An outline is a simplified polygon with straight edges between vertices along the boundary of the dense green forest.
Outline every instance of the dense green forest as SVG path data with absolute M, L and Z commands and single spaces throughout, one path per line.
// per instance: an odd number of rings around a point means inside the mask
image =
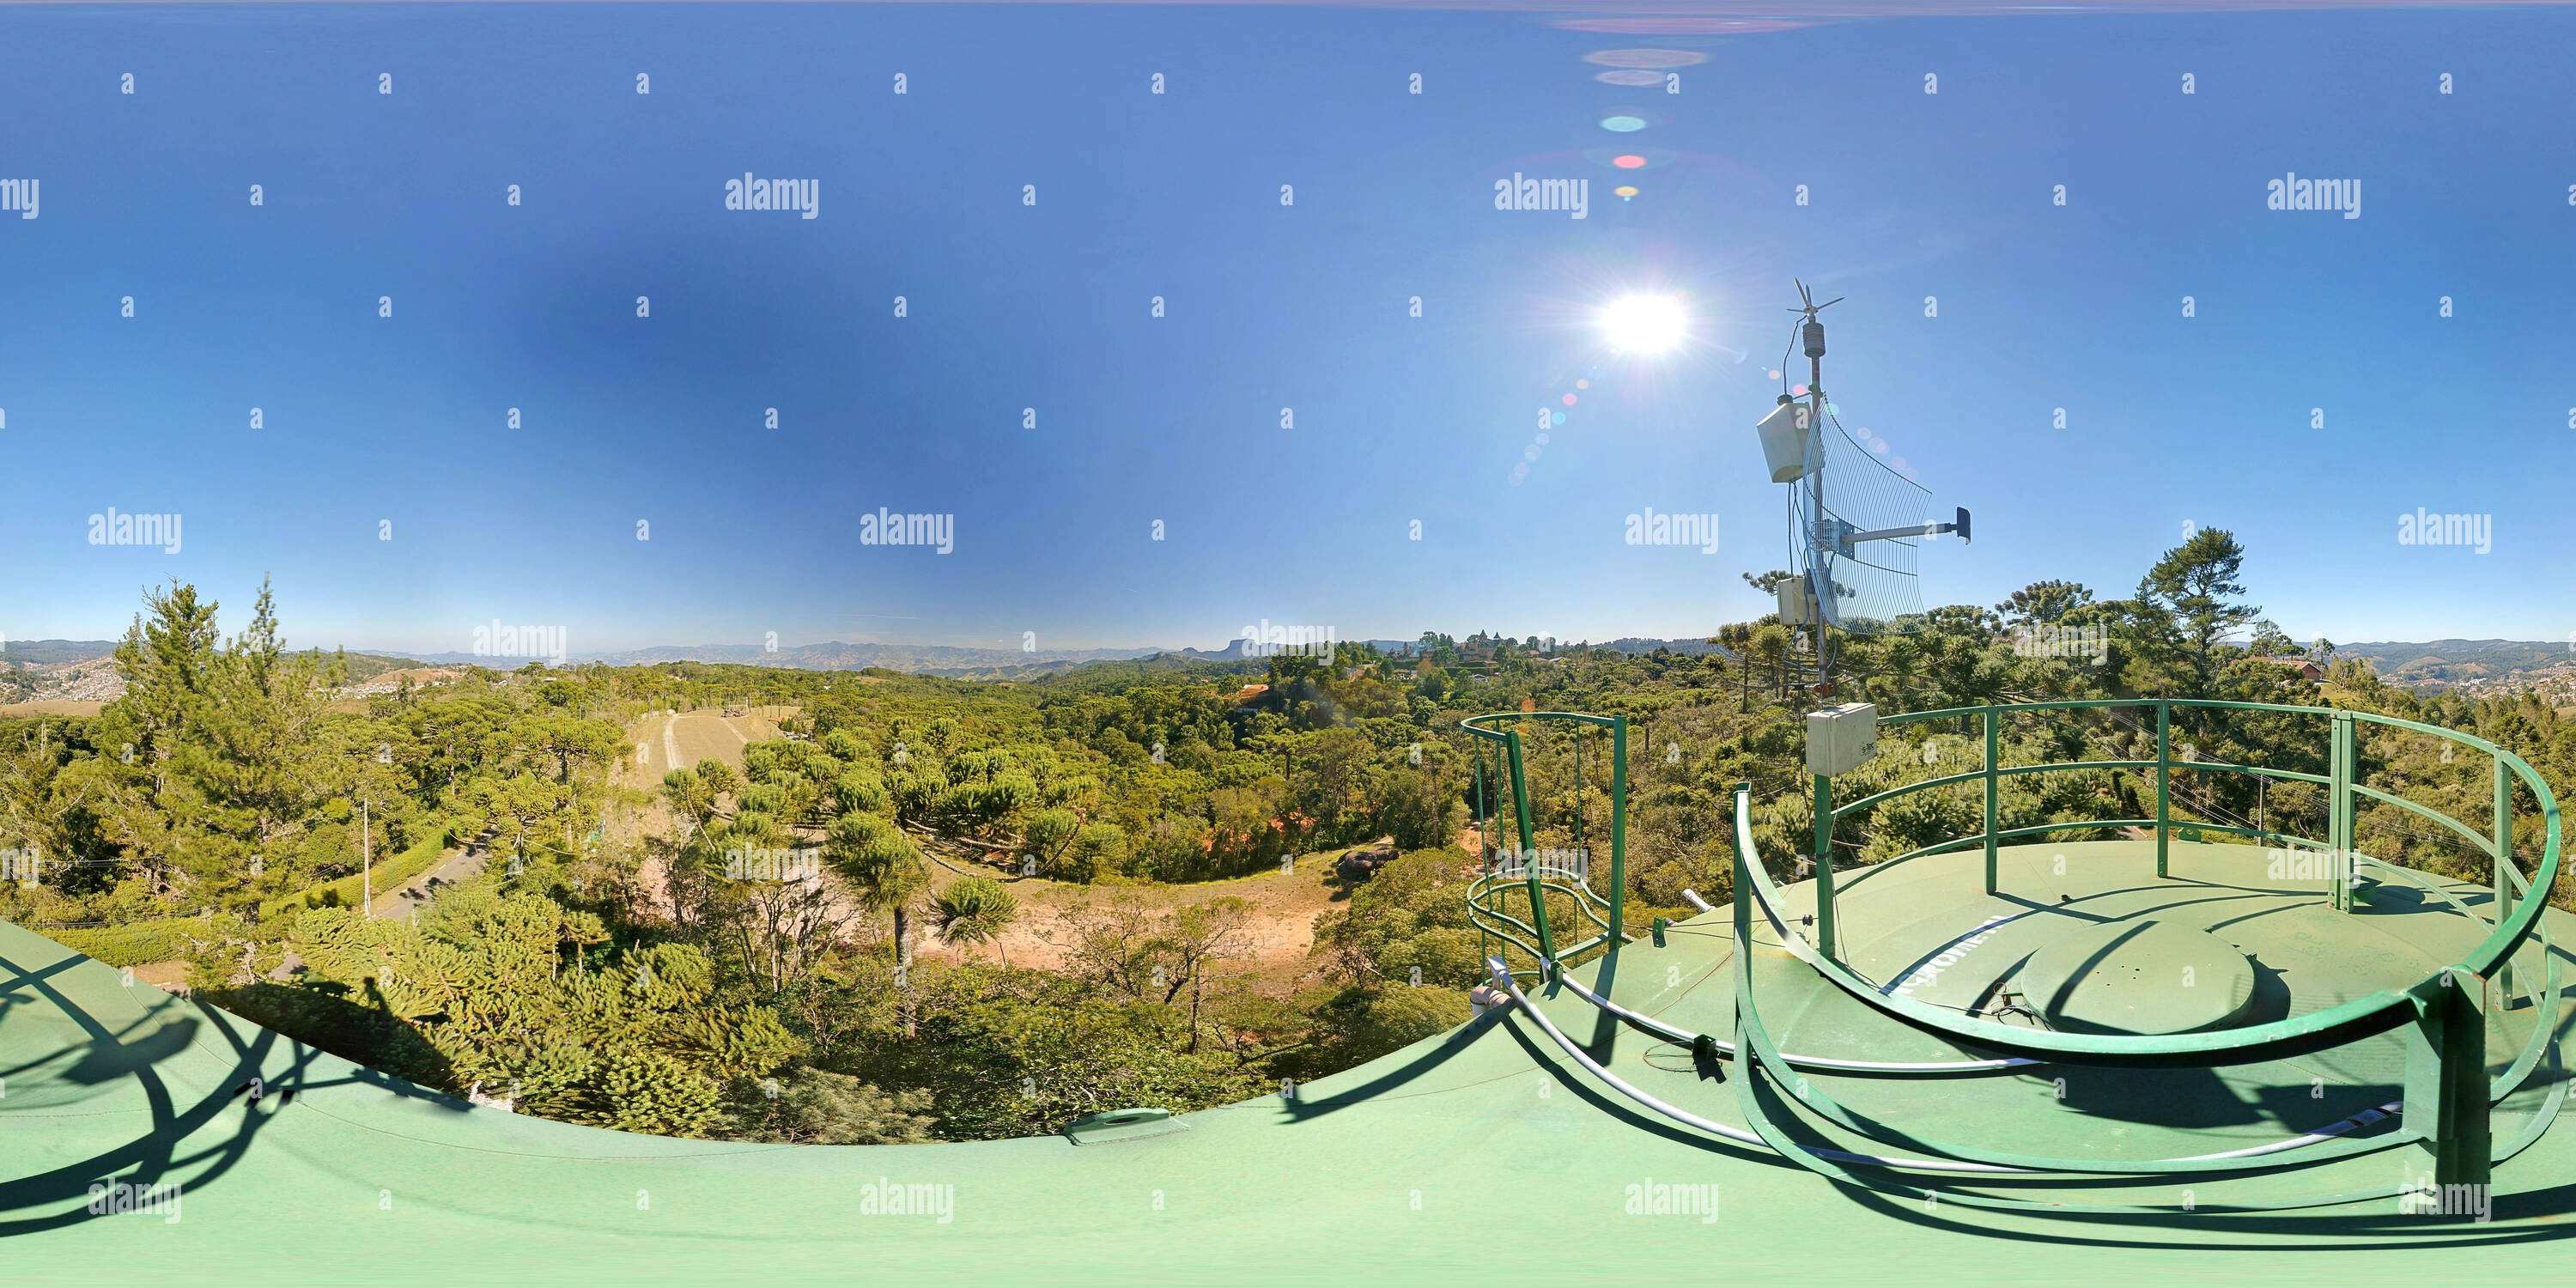
M 163 971 L 211 1002 L 433 1088 L 509 1098 L 518 1111 L 641 1131 L 779 1141 L 974 1139 L 1052 1131 L 1081 1113 L 1140 1104 L 1195 1109 L 1341 1069 L 1463 1021 L 1480 951 L 1461 898 L 1493 835 L 1475 827 L 1500 787 L 1458 723 L 1484 711 L 1585 711 L 1629 717 L 1628 919 L 1686 911 L 1682 890 L 1727 894 L 1733 784 L 1751 781 L 1760 851 L 1784 876 L 1812 847 L 1796 637 L 1772 617 L 1718 629 L 1725 652 L 1624 654 L 1493 635 L 1427 635 L 1405 656 L 1361 646 L 1255 662 L 1111 661 L 1014 683 L 687 663 L 480 670 L 433 689 L 341 700 L 346 660 L 286 650 L 265 588 L 242 631 L 222 637 L 213 603 L 176 585 L 150 594 L 115 659 L 127 691 L 97 716 L 0 719 L 0 848 L 38 857 L 32 880 L 0 883 L 0 914 L 118 964 Z M 1872 700 L 1886 713 L 2065 698 L 2213 698 L 2364 709 L 2477 733 L 2529 759 L 2563 797 L 2576 785 L 2576 725 L 2535 698 L 2417 698 L 2320 642 L 2294 644 L 2248 603 L 2244 550 L 2208 529 L 2160 558 L 2125 599 L 2042 581 L 1991 607 L 1939 607 L 1894 636 L 1836 636 L 1835 701 Z M 1336 891 L 1297 970 L 1254 969 L 1255 909 L 1237 879 L 1376 843 L 1403 857 Z M 1527 747 L 1537 845 L 1577 850 L 1596 844 L 1610 812 L 1607 741 L 1532 726 Z M 632 727 L 650 712 L 750 705 L 791 707 L 777 737 L 648 781 L 622 769 Z M 2484 757 L 2446 754 L 2433 738 L 2364 726 L 2362 781 L 2481 826 L 2491 791 Z M 2192 757 L 2313 773 L 2326 763 L 2325 721 L 2277 714 L 2176 711 L 2175 736 Z M 2152 813 L 2153 779 L 2134 770 L 2093 769 L 2005 780 L 2001 825 L 2081 824 Z M 2014 715 L 2003 728 L 2002 763 L 2153 758 L 2152 710 Z M 1870 862 L 1979 829 L 1983 791 L 1967 783 L 1909 795 L 1836 832 L 1837 862 Z M 2324 801 L 2308 784 L 2178 771 L 2177 817 L 2321 835 Z M 1839 783 L 1842 798 L 1981 765 L 1984 742 L 1962 727 L 1890 727 L 1877 758 Z M 2486 858 L 2394 806 L 2367 804 L 2358 825 L 2364 852 L 2450 875 L 2484 878 Z M 472 841 L 495 859 L 408 919 L 370 918 L 358 906 L 371 861 L 378 894 Z M 1012 965 L 996 944 L 1044 915 L 1062 951 L 1052 966 Z M 2043 628 L 2100 643 L 2079 651 L 2015 647 Z M 2515 831 L 2528 868 L 2542 821 L 2526 792 Z

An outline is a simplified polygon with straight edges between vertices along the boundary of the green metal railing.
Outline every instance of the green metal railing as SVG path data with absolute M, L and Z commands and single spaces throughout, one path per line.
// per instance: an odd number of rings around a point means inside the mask
M 2184 699 L 2095 699 L 1947 709 L 1880 717 L 1881 728 L 1944 719 L 1981 720 L 1986 750 L 1981 768 L 1902 785 L 1838 806 L 1831 804 L 1831 779 L 1816 776 L 1819 854 L 1830 853 L 1830 830 L 1847 817 L 1863 814 L 1890 799 L 1937 787 L 1974 781 L 1984 784 L 1983 827 L 1978 835 L 1934 843 L 1869 865 L 1841 887 L 1846 889 L 1895 865 L 1930 854 L 1981 845 L 1985 851 L 1984 890 L 1995 893 L 1997 846 L 2002 840 L 2051 832 L 2130 826 L 2154 828 L 2158 876 L 2169 876 L 2172 777 L 2177 766 L 2318 784 L 2328 788 L 2328 837 L 2322 847 L 2339 856 L 2353 854 L 2354 799 L 2357 795 L 2399 807 L 2451 829 L 2491 861 L 2498 914 L 2513 897 L 2508 882 L 2512 833 L 2511 776 L 2522 776 L 2554 830 L 2557 818 L 2554 797 L 2535 771 L 2505 750 L 2477 736 L 2417 722 L 2365 712 L 2271 704 Z M 2361 721 L 2424 733 L 2486 753 L 2494 763 L 2494 814 L 2485 834 L 2419 803 L 2358 783 L 2355 725 Z M 2175 761 L 2172 752 L 2171 714 L 2175 708 L 2258 711 L 2330 718 L 2330 772 L 2324 775 L 2211 760 Z M 2154 760 L 2094 760 L 2020 766 L 2000 765 L 2000 716 L 2023 712 L 2151 707 L 2157 712 L 2157 754 Z M 2048 823 L 2011 829 L 1997 827 L 2000 779 L 2021 775 L 2093 769 L 2153 770 L 2156 795 L 2155 817 Z M 2195 821 L 2195 829 L 2289 842 L 2311 840 L 2277 830 Z M 2337 880 L 2329 899 L 2338 910 L 2351 911 L 2353 892 L 2348 882 Z M 1837 893 L 1826 862 L 1818 863 L 1820 905 Z M 2379 860 L 2354 855 L 2355 863 L 2386 868 Z M 2553 829 L 2549 859 L 2555 861 L 2556 833 Z M 1820 930 L 1830 915 L 1819 907 Z
M 1519 948 L 1536 963 L 1531 970 L 1514 972 L 1540 977 L 1581 953 L 1604 945 L 1613 949 L 1627 940 L 1624 927 L 1627 717 L 1561 712 L 1507 712 L 1470 717 L 1460 727 L 1506 762 L 1519 846 L 1508 863 L 1496 863 L 1492 817 L 1500 805 L 1499 794 L 1488 795 L 1489 776 L 1481 747 L 1475 763 L 1474 788 L 1483 873 L 1469 886 L 1469 920 L 1478 928 L 1483 955 L 1491 955 L 1496 940 Z M 1586 839 L 1581 803 L 1582 735 L 1586 727 L 1606 728 L 1611 739 L 1610 766 L 1611 862 L 1607 900 L 1590 888 L 1589 850 L 1578 868 L 1542 863 L 1533 826 L 1521 730 L 1490 727 L 1509 721 L 1556 721 L 1576 725 L 1573 761 L 1577 812 L 1574 834 L 1579 847 Z M 1568 897 L 1578 914 L 1577 932 L 1587 920 L 1601 929 L 1588 937 L 1559 947 L 1549 915 L 1547 895 L 1552 891 Z M 1527 900 L 1528 920 L 1510 915 L 1509 901 L 1515 893 Z
M 2150 705 L 2143 701 L 2088 700 L 1942 710 L 1885 717 L 1882 726 L 1961 717 L 1981 719 L 1988 753 L 1981 769 L 1892 788 L 1836 808 L 1828 779 L 1817 780 L 1818 935 L 1808 944 L 1793 927 L 1752 842 L 1750 783 L 1736 786 L 1736 918 L 1742 930 L 1756 901 L 1788 949 L 1852 997 L 1906 1024 L 1980 1048 L 2033 1059 L 2104 1066 L 2218 1066 L 2259 1062 L 2315 1052 L 2400 1027 L 2407 1029 L 2406 1134 L 2427 1146 L 2436 1184 L 2485 1184 L 2491 1164 L 2525 1147 L 2545 1129 L 2566 1092 L 2562 1081 L 2523 1134 L 2501 1151 L 2489 1148 L 2489 1107 L 2528 1078 L 2555 1028 L 2559 969 L 2542 927 L 2545 989 L 2523 991 L 2534 1002 L 2535 1033 L 2502 1079 L 2486 1078 L 2482 986 L 2499 974 L 2511 994 L 2510 957 L 2539 926 L 2558 875 L 2562 842 L 2559 808 L 2544 779 L 2517 755 L 2473 735 L 2372 713 L 2239 702 L 2158 699 L 2156 760 L 2082 761 L 2005 768 L 1999 764 L 1999 718 L 2009 713 Z M 2358 795 L 2394 804 L 2445 824 L 2489 855 L 2494 865 L 2493 930 L 2460 959 L 2404 989 L 2387 989 L 2318 1011 L 2239 1029 L 2146 1036 L 2095 1035 L 2016 1028 L 1884 992 L 1843 964 L 1833 949 L 1830 838 L 1834 823 L 1899 795 L 1982 779 L 1986 802 L 1981 833 L 1919 848 L 1868 867 L 1843 888 L 1925 855 L 1982 845 L 1984 890 L 1997 892 L 1997 844 L 2014 836 L 2102 827 L 2154 825 L 2158 876 L 2169 873 L 2172 713 L 2175 707 L 2288 713 L 2329 718 L 2330 773 L 2322 776 L 2195 760 L 2192 768 L 2304 779 L 2329 787 L 2328 849 L 2354 861 L 2330 866 L 2345 873 L 2360 861 L 2426 887 L 2475 920 L 2475 911 L 2411 871 L 2353 854 L 2353 802 Z M 2356 783 L 2358 721 L 2411 730 L 2483 751 L 2495 762 L 2494 819 L 2485 835 L 2425 807 Z M 2157 818 L 1997 827 L 1998 783 L 2016 774 L 2099 768 L 2156 769 Z M 2511 779 L 2519 777 L 2541 809 L 2546 835 L 2538 870 L 2525 879 L 2512 857 Z M 1739 955 L 1739 1046 L 1793 1078 L 1759 1029 L 1745 953 Z M 2272 829 L 2198 823 L 2200 830 L 2298 841 Z M 2332 907 L 2352 909 L 2352 883 L 2339 877 L 2328 890 Z M 1855 1179 L 1791 1146 L 1782 1151 L 1841 1179 Z M 1801 1101 L 1813 1105 L 1801 1080 Z

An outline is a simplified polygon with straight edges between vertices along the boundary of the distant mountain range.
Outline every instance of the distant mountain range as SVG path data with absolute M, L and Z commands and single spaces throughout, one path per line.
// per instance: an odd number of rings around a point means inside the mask
M 754 644 L 667 646 L 601 654 L 569 653 L 568 661 L 599 661 L 618 666 L 688 661 L 812 670 L 844 670 L 874 667 L 951 678 L 1015 677 L 1065 670 L 1092 663 L 1168 657 L 1192 661 L 1245 661 L 1246 640 L 1236 639 L 1218 651 L 1189 648 L 1020 649 L 834 642 L 770 649 Z M 482 657 L 466 652 L 420 654 L 424 661 L 443 664 L 478 664 L 506 670 L 525 664 L 521 659 Z M 1410 641 L 1366 641 L 1390 649 Z
M 125 692 L 125 683 L 112 661 L 116 645 L 112 641 L 13 640 L 0 647 L 0 706 L 22 701 L 67 700 L 97 702 L 113 701 Z M 389 672 L 420 666 L 412 659 L 353 652 L 345 656 L 351 684 L 363 684 Z
M 664 646 L 610 653 L 573 653 L 568 660 L 624 666 L 686 661 L 824 671 L 880 667 L 905 672 L 936 673 L 948 670 L 1023 667 L 1059 661 L 1077 664 L 1099 660 L 1120 660 L 1153 655 L 1158 649 L 1034 650 L 918 645 L 892 645 L 836 642 L 781 647 L 773 651 L 757 644 Z M 484 657 L 469 653 L 422 654 L 426 661 L 513 669 L 526 663 L 524 659 Z
M 0 647 L 0 663 L 39 666 L 83 662 L 112 655 L 115 647 L 113 641 L 13 640 Z
M 665 646 L 603 654 L 573 654 L 568 660 L 633 665 L 689 661 L 818 670 L 884 669 L 952 678 L 1020 678 L 1065 671 L 1096 662 L 1165 658 L 1180 661 L 1246 661 L 1245 641 L 1239 639 L 1218 650 L 1149 648 L 1048 650 L 830 642 L 769 650 L 758 644 Z M 2399 683 L 2459 683 L 2576 666 L 2576 649 L 2569 642 L 2445 639 L 2428 642 L 2376 642 L 2339 645 L 2337 657 L 2366 659 L 2384 677 Z M 9 640 L 0 651 L 0 666 L 40 670 L 66 669 L 112 656 L 114 641 Z M 424 653 L 408 656 L 352 652 L 349 657 L 354 678 L 363 679 L 391 669 L 429 664 L 477 665 L 514 670 L 525 661 L 458 652 Z M 1631 654 L 1650 653 L 1661 647 L 1688 656 L 1725 651 L 1701 638 L 1663 639 L 1624 636 L 1595 646 Z M 1363 641 L 1388 651 L 1414 643 L 1406 640 Z
M 1700 655 L 1715 653 L 1731 658 L 1735 655 L 1731 650 L 1702 638 L 1672 639 L 1651 639 L 1639 637 L 1625 637 L 1593 646 L 1628 654 L 1647 654 L 1662 648 L 1677 654 Z
M 2568 642 L 2521 642 L 2498 639 L 2486 640 L 2445 639 L 2426 643 L 2362 643 L 2336 646 L 2337 658 L 2365 658 L 2382 677 L 2394 683 L 2454 683 L 2503 678 L 2522 673 L 2576 665 L 2576 649 Z

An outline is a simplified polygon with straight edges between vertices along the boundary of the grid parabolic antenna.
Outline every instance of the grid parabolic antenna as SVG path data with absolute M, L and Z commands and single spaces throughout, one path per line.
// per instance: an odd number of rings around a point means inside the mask
M 1851 534 L 1925 528 L 1929 491 L 1854 439 L 1840 424 L 1828 401 L 1825 427 L 1807 436 L 1809 473 L 1822 475 L 1823 513 L 1816 512 L 1816 489 L 1794 485 L 1789 488 L 1792 554 L 1797 572 L 1818 590 L 1817 600 L 1827 620 L 1840 629 L 1861 635 L 1918 631 L 1924 624 L 1916 561 L 1920 535 L 1894 536 L 1864 541 L 1851 541 Z

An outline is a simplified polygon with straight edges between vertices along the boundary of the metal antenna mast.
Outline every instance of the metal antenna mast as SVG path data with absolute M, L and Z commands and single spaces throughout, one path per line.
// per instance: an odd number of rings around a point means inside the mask
M 1806 536 L 1810 550 L 1809 571 L 1810 589 L 1818 609 L 1813 645 L 1817 666 L 1817 682 L 1824 693 L 1830 693 L 1830 660 L 1826 622 L 1832 615 L 1834 587 L 1830 561 L 1834 543 L 1824 505 L 1823 428 L 1825 421 L 1825 396 L 1821 386 L 1821 359 L 1826 352 L 1825 332 L 1817 314 L 1847 296 L 1817 304 L 1803 282 L 1793 278 L 1803 305 L 1787 311 L 1802 315 L 1801 335 L 1803 352 L 1811 361 L 1808 425 L 1818 462 L 1809 477 L 1812 502 L 1812 524 Z
M 1922 522 L 1922 488 L 1903 470 L 1874 462 L 1867 452 L 1886 450 L 1877 440 L 1841 467 L 1846 472 L 1836 490 L 1841 512 L 1828 512 L 1825 486 L 1828 444 L 1825 428 L 1834 415 L 1822 382 L 1822 359 L 1827 349 L 1820 313 L 1843 298 L 1816 303 L 1811 289 L 1797 281 L 1801 305 L 1788 311 L 1799 316 L 1791 348 L 1802 347 L 1811 367 L 1803 402 L 1793 395 L 1784 371 L 1775 407 L 1754 426 L 1772 482 L 1788 485 L 1792 579 L 1777 583 L 1781 624 L 1813 631 L 1814 682 L 1807 686 L 1819 700 L 1832 695 L 1833 629 L 1845 625 L 1845 598 L 1857 612 L 1849 627 L 1857 634 L 1878 634 L 1909 629 L 1913 587 L 1911 539 L 1955 532 L 1964 542 L 1970 536 L 1970 515 L 1961 507 L 1952 523 Z M 1861 553 L 1861 542 L 1894 541 L 1906 548 L 1877 556 Z M 1846 562 L 1857 567 L 1856 587 L 1845 587 L 1837 577 Z M 1894 526 L 1861 527 L 1860 522 L 1884 523 L 1899 520 Z

